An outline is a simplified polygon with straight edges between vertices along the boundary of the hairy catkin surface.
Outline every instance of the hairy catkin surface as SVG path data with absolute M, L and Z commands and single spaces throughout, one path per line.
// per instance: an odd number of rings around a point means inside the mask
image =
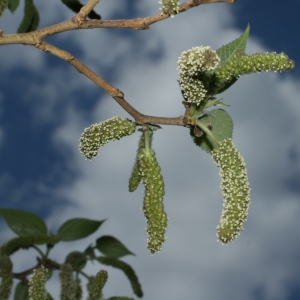
M 155 152 L 151 149 L 147 151 L 144 149 L 140 152 L 138 161 L 141 175 L 143 183 L 145 186 L 145 192 L 143 208 L 144 214 L 146 218 L 147 222 L 147 232 L 148 234 L 147 247 L 150 251 L 152 255 L 153 254 L 161 249 L 161 247 L 166 238 L 164 236 L 167 226 L 167 216 L 164 210 L 163 200 L 164 190 L 164 184 L 162 175 L 160 173 L 160 168 L 157 161 L 155 157 Z
M 124 118 L 118 117 L 114 117 L 112 118 L 100 123 L 91 125 L 91 126 L 85 129 L 80 138 L 79 145 L 79 150 L 82 155 L 86 157 L 86 159 L 90 160 L 98 155 L 98 149 L 110 141 L 118 140 L 123 137 L 128 136 L 134 133 L 136 129 L 136 124 L 129 120 Z
M 217 227 L 217 235 L 223 243 L 232 242 L 239 234 L 243 229 L 243 225 L 246 220 L 250 203 L 250 189 L 248 181 L 245 163 L 243 158 L 232 142 L 232 139 L 225 139 L 219 143 L 219 147 L 215 149 L 211 152 L 213 158 L 216 164 L 220 167 L 221 187 L 224 198 L 224 207 L 221 218 L 221 225 Z
M 30 296 L 30 300 L 47 300 L 47 293 L 45 285 L 46 285 L 47 275 L 47 268 L 46 270 L 42 264 L 41 266 L 36 269 L 34 269 L 33 274 L 29 282 L 29 289 L 28 291 Z
M 78 286 L 74 278 L 73 271 L 71 264 L 66 263 L 68 264 L 62 264 L 61 266 L 61 270 L 59 274 L 59 278 L 61 283 L 61 288 L 60 299 L 63 300 L 71 300 L 75 299 L 77 291 Z

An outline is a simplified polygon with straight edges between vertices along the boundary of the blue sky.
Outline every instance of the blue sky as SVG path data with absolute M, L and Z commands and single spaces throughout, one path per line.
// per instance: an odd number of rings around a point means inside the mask
M 126 100 L 142 113 L 160 116 L 177 116 L 184 113 L 177 81 L 177 60 L 181 52 L 195 46 L 209 45 L 215 50 L 239 36 L 250 22 L 251 29 L 246 53 L 283 51 L 296 61 L 296 69 L 288 73 L 260 73 L 242 77 L 233 87 L 222 95 L 225 103 L 232 106 L 226 109 L 235 122 L 233 140 L 246 162 L 251 189 L 251 204 L 244 232 L 231 244 L 224 246 L 217 242 L 215 227 L 219 224 L 222 206 L 219 171 L 208 154 L 193 145 L 187 129 L 167 126 L 155 133 L 153 144 L 165 181 L 166 193 L 164 198 L 165 208 L 169 218 L 166 241 L 161 252 L 152 257 L 146 247 L 146 223 L 141 210 L 143 198 L 143 186 L 133 193 L 128 193 L 128 180 L 134 161 L 139 133 L 104 146 L 91 162 L 85 160 L 78 151 L 78 141 L 83 129 L 93 123 L 103 121 L 116 115 L 131 118 L 111 98 L 67 63 L 32 47 L 20 45 L 1 46 L 0 51 L 1 73 L 0 92 L 0 206 L 29 210 L 43 217 L 53 232 L 68 218 L 81 217 L 101 220 L 108 219 L 94 235 L 87 239 L 72 243 L 63 243 L 54 248 L 52 257 L 62 262 L 66 253 L 83 249 L 101 235 L 108 234 L 117 237 L 137 255 L 123 259 L 133 266 L 143 286 L 145 300 L 155 299 L 174 300 L 215 300 L 294 300 L 300 298 L 299 268 L 300 234 L 300 141 L 299 70 L 297 66 L 299 59 L 299 1 L 263 3 L 245 0 L 230 4 L 203 5 L 152 26 L 146 31 L 103 29 L 73 31 L 50 37 L 47 41 L 70 52 L 98 74 L 124 92 Z M 105 19 L 121 19 L 143 17 L 159 13 L 158 1 L 125 1 L 101 1 L 95 10 Z M 35 1 L 40 13 L 40 28 L 63 21 L 73 16 L 60 2 L 61 1 Z M 109 280 L 104 290 L 104 296 L 123 295 L 133 296 L 127 279 L 119 272 L 109 268 Z M 22 5 L 13 15 L 7 11 L 0 19 L 0 27 L 5 33 L 14 33 L 21 21 L 23 10 Z M 36 255 L 33 251 L 23 251 L 13 255 L 16 273 L 32 266 Z M 13 236 L 2 221 L 0 243 Z M 56 278 L 48 284 L 49 291 L 58 299 Z M 89 265 L 88 270 L 91 274 L 99 271 L 100 266 Z

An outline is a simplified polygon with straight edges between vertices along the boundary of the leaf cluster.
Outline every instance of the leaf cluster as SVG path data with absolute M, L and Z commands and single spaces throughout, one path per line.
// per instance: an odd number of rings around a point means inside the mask
M 72 251 L 66 255 L 64 262 L 60 263 L 51 260 L 49 255 L 53 247 L 60 242 L 67 242 L 74 241 L 85 238 L 97 231 L 106 220 L 94 220 L 83 218 L 77 218 L 69 219 L 60 226 L 55 234 L 49 231 L 43 219 L 33 213 L 21 210 L 8 208 L 0 208 L 0 215 L 9 227 L 18 236 L 10 240 L 0 246 L 0 264 L 2 280 L 0 286 L 0 296 L 2 291 L 5 291 L 4 296 L 0 299 L 7 300 L 11 292 L 13 276 L 20 280 L 16 286 L 14 294 L 14 300 L 21 300 L 29 299 L 29 287 L 28 283 L 32 282 L 33 295 L 36 286 L 41 286 L 40 278 L 45 275 L 40 275 L 29 279 L 28 276 L 41 267 L 45 268 L 47 274 L 47 281 L 51 278 L 53 271 L 60 271 L 61 289 L 61 299 L 77 300 L 81 299 L 82 292 L 80 292 L 82 288 L 80 284 L 80 275 L 88 279 L 88 283 L 91 287 L 89 299 L 98 299 L 95 294 L 101 294 L 107 280 L 107 271 L 101 269 L 95 276 L 84 273 L 84 269 L 88 261 L 97 262 L 117 268 L 124 272 L 130 283 L 134 292 L 138 297 L 142 297 L 143 293 L 137 276 L 131 266 L 119 259 L 127 255 L 135 255 L 121 242 L 113 236 L 105 235 L 101 236 L 96 239 L 94 244 L 88 245 L 84 251 Z M 12 273 L 12 264 L 9 257 L 16 251 L 29 248 L 35 249 L 39 253 L 38 264 L 29 270 L 16 274 Z M 47 249 L 43 252 L 39 245 L 45 245 Z M 51 295 L 47 293 L 47 299 L 52 299 Z M 72 286 L 73 294 L 69 291 Z M 71 298 L 64 295 L 73 295 Z M 123 297 L 125 300 L 130 298 Z

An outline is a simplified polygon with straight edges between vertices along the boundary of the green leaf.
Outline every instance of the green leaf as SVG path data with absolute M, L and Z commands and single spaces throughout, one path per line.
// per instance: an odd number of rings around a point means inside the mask
M 238 38 L 216 50 L 217 53 L 220 58 L 220 64 L 218 65 L 222 65 L 226 63 L 231 60 L 236 52 L 240 52 L 244 53 L 246 49 L 247 42 L 250 29 L 249 23 L 244 33 Z
M 19 1 L 21 0 L 9 0 L 8 5 L 9 10 L 10 10 L 13 14 L 14 12 L 17 8 L 19 5 Z
M 25 0 L 24 15 L 23 19 L 19 27 L 17 32 L 20 33 L 24 33 L 28 32 L 33 31 L 37 28 L 39 21 L 39 15 L 37 10 L 33 3 L 33 0 Z
M 85 266 L 87 261 L 86 256 L 82 252 L 76 251 L 72 251 L 74 252 L 69 253 L 66 258 L 65 260 L 65 264 L 69 263 L 72 266 L 73 270 L 78 271 L 82 270 Z
M 20 236 L 47 236 L 47 227 L 43 220 L 38 216 L 32 213 L 25 211 L 16 209 L 4 208 L 0 208 L 0 214 L 11 229 L 13 231 Z
M 103 236 L 99 238 L 98 238 L 96 242 L 96 248 L 105 255 L 111 257 L 118 258 L 127 255 L 136 255 L 130 251 L 117 239 L 111 236 Z
M 61 0 L 63 4 L 64 4 L 69 8 L 76 13 L 78 13 L 83 6 L 78 0 Z M 89 14 L 88 17 L 91 19 L 101 19 L 101 16 L 97 14 L 93 9 Z
M 222 139 L 232 138 L 233 126 L 233 122 L 229 114 L 225 111 L 221 109 L 216 109 L 211 111 L 206 115 L 202 116 L 198 119 L 202 124 L 206 124 L 207 122 L 211 122 L 211 131 L 216 138 L 220 141 L 224 140 Z M 217 145 L 211 138 L 204 133 L 201 137 L 197 137 L 191 128 L 191 136 L 195 143 L 205 151 L 210 153 Z
M 75 218 L 67 221 L 63 224 L 61 226 L 58 231 L 58 235 L 61 237 L 61 241 L 72 241 L 84 238 L 93 233 L 94 233 L 105 220 L 99 221 L 81 218 Z
M 16 287 L 15 290 L 14 296 L 14 300 L 29 300 L 28 285 L 22 282 L 19 282 Z
M 110 257 L 105 257 L 101 256 L 97 258 L 100 263 L 114 267 L 119 269 L 122 270 L 129 280 L 131 284 L 133 291 L 138 297 L 142 297 L 143 296 L 143 292 L 141 286 L 135 273 L 131 266 L 124 262 L 116 258 Z
M 8 3 L 8 0 L 0 0 L 0 16 L 1 16 L 7 7 Z

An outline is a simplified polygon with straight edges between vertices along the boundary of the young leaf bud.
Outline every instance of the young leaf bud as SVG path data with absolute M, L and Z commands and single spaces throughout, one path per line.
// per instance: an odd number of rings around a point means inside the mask
M 45 287 L 47 276 L 47 268 L 46 270 L 42 264 L 39 268 L 35 269 L 34 268 L 33 274 L 29 282 L 29 289 L 28 291 L 30 296 L 30 300 L 46 300 L 47 298 L 47 292 Z
M 10 256 L 4 255 L 0 257 L 0 267 L 1 271 L 0 275 L 2 279 L 1 278 L 0 291 L 0 299 L 6 300 L 7 299 L 8 299 L 11 293 L 12 288 L 13 284 L 13 280 L 12 263 L 9 257 Z
M 135 163 L 129 180 L 129 191 L 132 192 L 136 190 L 141 180 L 141 177 L 139 171 L 138 160 L 138 156 L 141 150 L 145 148 L 145 137 L 144 133 L 143 133 L 140 138 L 140 140 L 138 146 L 137 154 Z M 149 139 L 149 146 L 151 147 L 153 136 L 153 131 L 151 130 L 149 130 L 149 135 L 148 133 Z
M 219 143 L 219 147 L 214 149 L 211 153 L 215 162 L 220 168 L 221 188 L 224 198 L 224 208 L 221 217 L 221 225 L 217 227 L 217 235 L 223 243 L 232 242 L 239 234 L 243 229 L 243 225 L 247 218 L 250 201 L 250 189 L 244 160 L 237 149 L 232 142 L 231 138 L 225 139 Z
M 70 300 L 75 299 L 76 294 L 77 290 L 78 287 L 73 275 L 73 269 L 71 265 L 67 263 L 68 264 L 65 264 L 61 265 L 59 277 L 61 284 L 61 294 L 60 299 L 63 300 Z
M 85 129 L 81 136 L 79 146 L 79 150 L 83 156 L 84 156 L 89 160 L 98 155 L 98 149 L 111 140 L 118 140 L 125 136 L 128 136 L 135 132 L 136 128 L 136 124 L 129 120 L 119 117 L 114 117 L 112 118 L 100 123 L 91 125 L 91 126 Z
M 171 16 L 171 17 L 175 17 L 173 16 L 178 13 L 179 9 L 179 0 L 160 0 L 159 3 L 162 4 L 162 8 L 160 9 L 162 12 L 162 14 L 167 14 Z
M 147 221 L 147 232 L 148 234 L 147 247 L 150 251 L 152 255 L 153 254 L 161 249 L 162 244 L 165 240 L 164 234 L 166 230 L 167 226 L 167 216 L 164 210 L 163 202 L 164 188 L 164 184 L 162 175 L 160 173 L 160 168 L 157 161 L 155 157 L 155 152 L 151 149 L 143 149 L 140 153 L 138 158 L 138 162 L 143 183 L 145 186 L 145 192 L 143 209 L 145 217 Z

